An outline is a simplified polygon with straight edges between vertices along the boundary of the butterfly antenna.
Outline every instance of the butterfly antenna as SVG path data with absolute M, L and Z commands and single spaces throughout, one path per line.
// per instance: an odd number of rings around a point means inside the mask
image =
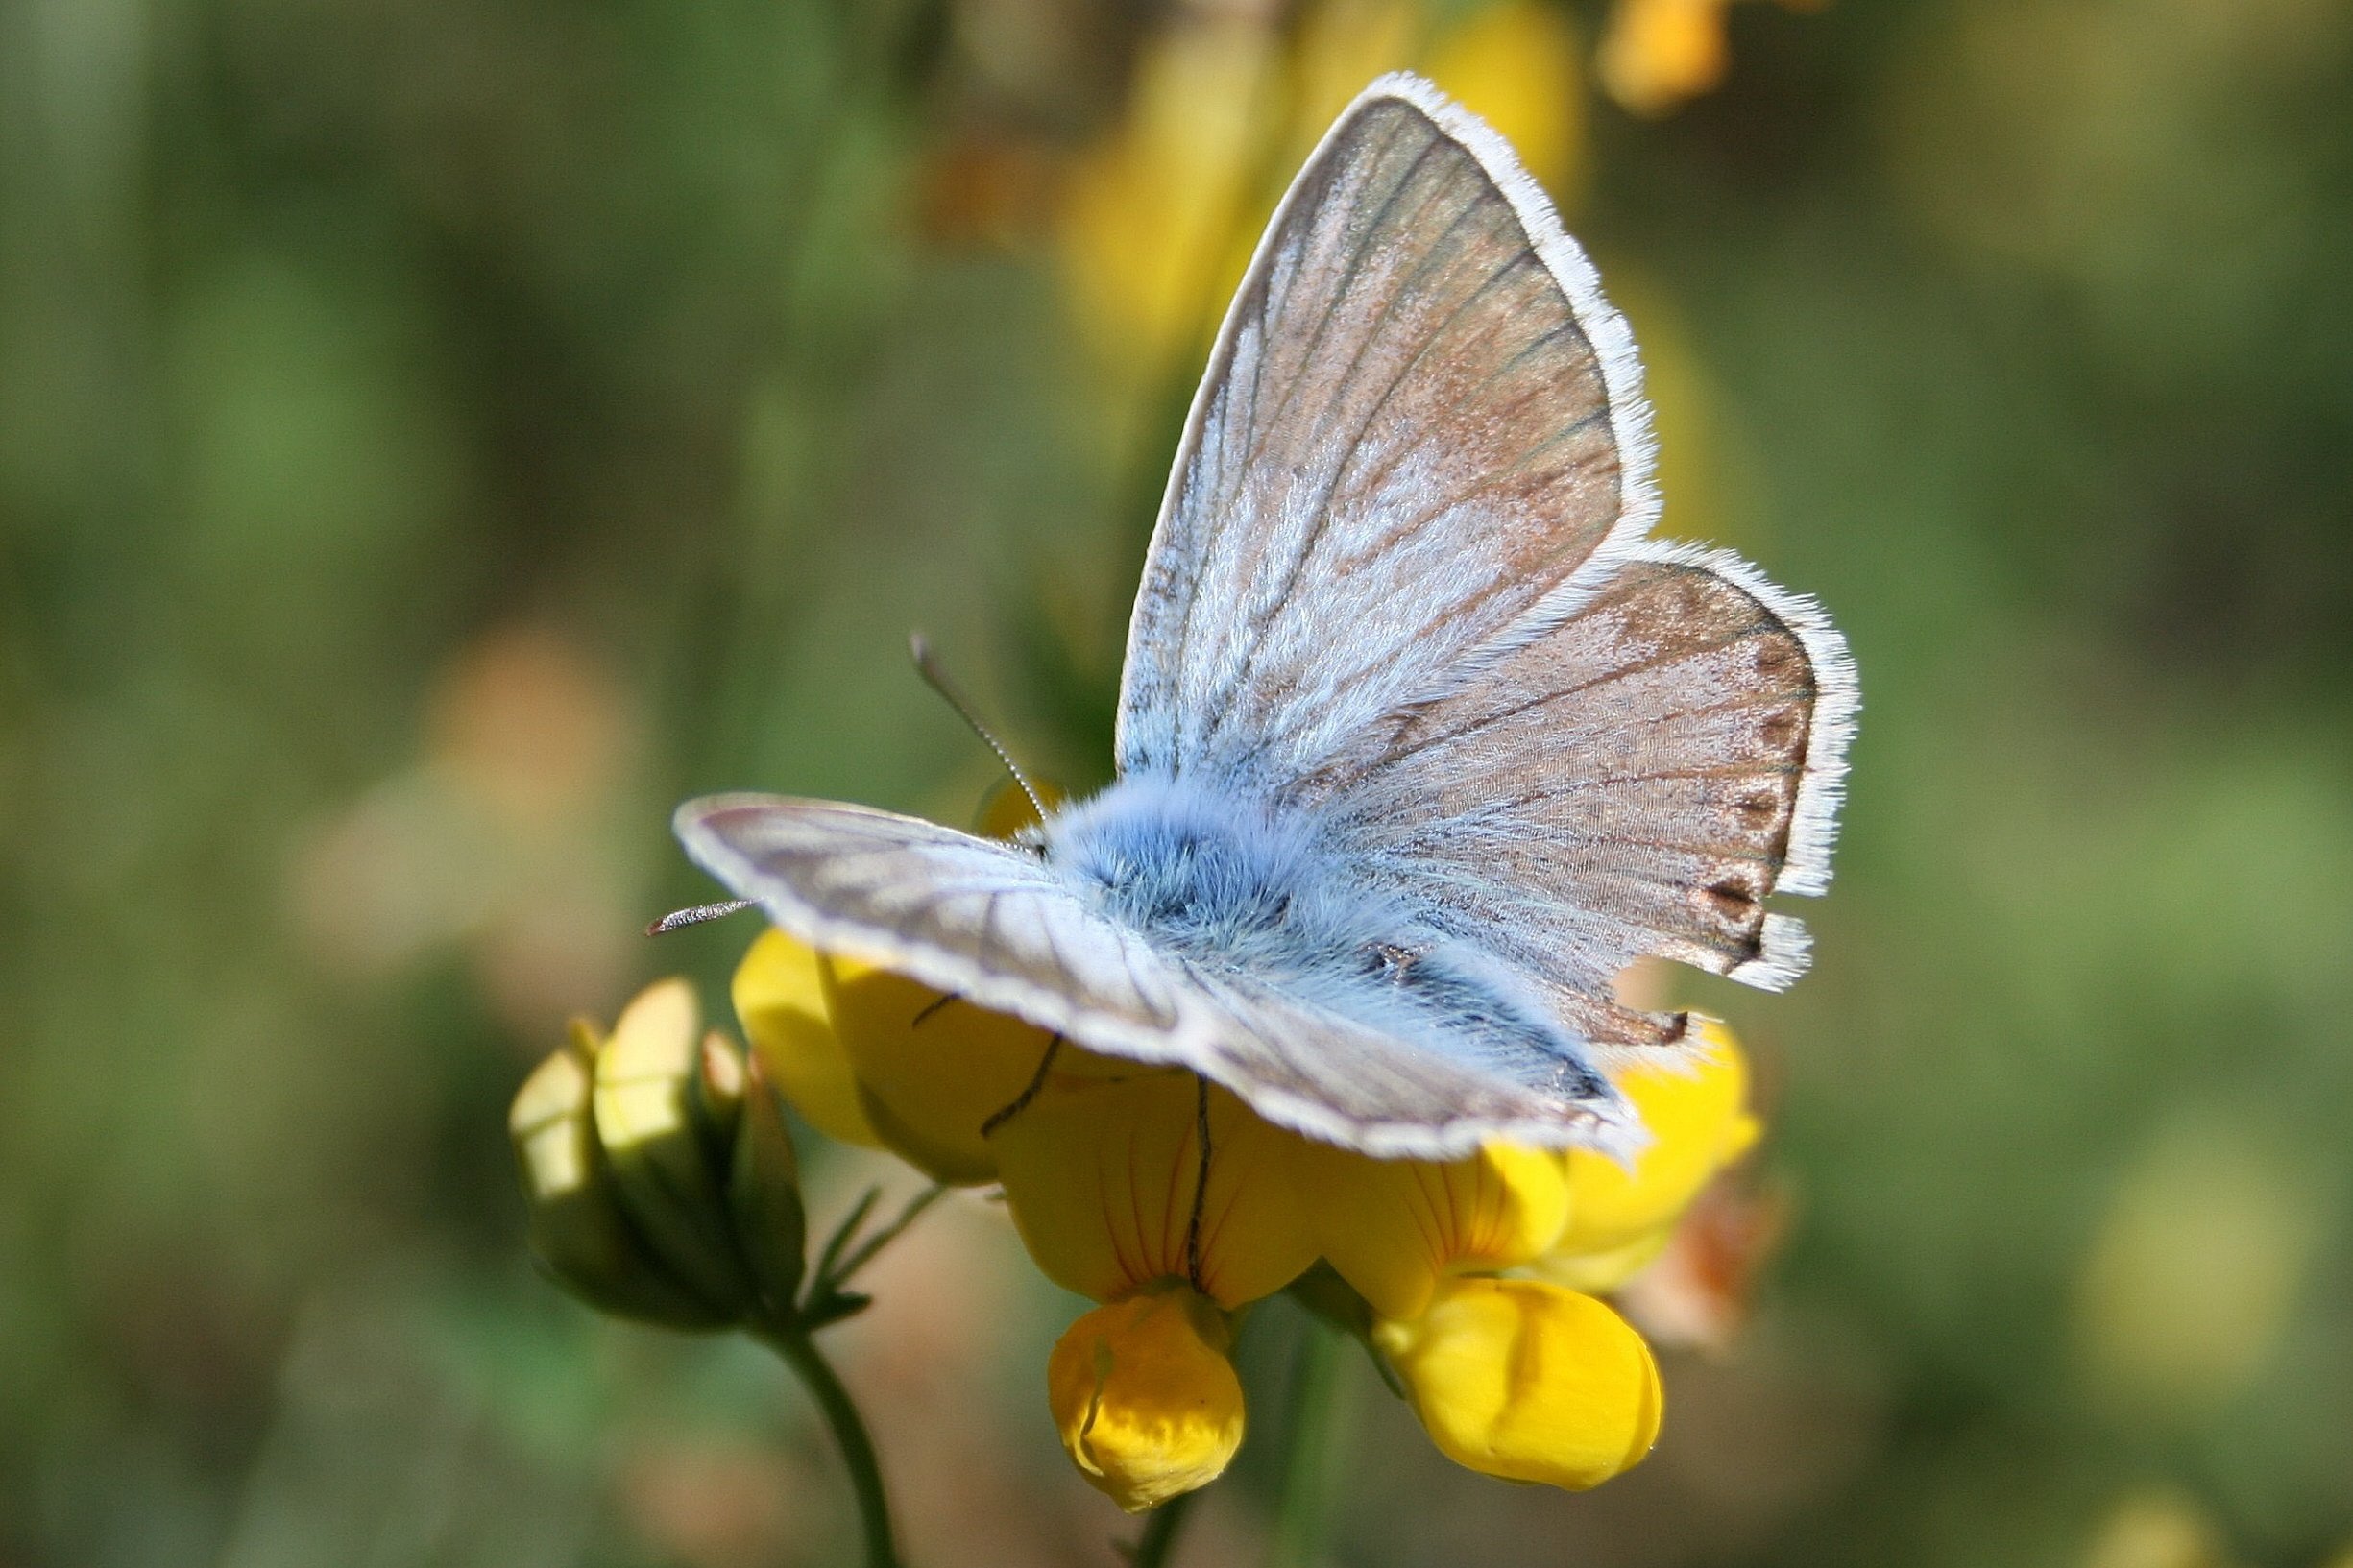
M 1049 814 L 1040 795 L 1006 747 L 976 714 L 975 711 L 939 666 L 926 637 L 920 631 L 910 634 L 910 654 L 919 675 L 942 698 L 991 749 L 1029 800 L 1042 822 Z
M 645 931 L 648 936 L 661 935 L 688 927 L 726 917 L 752 906 L 753 900 L 729 900 L 683 908 L 666 915 L 648 925 Z

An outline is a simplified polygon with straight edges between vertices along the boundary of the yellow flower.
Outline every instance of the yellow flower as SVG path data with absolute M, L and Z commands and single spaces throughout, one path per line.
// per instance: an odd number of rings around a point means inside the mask
M 1628 1469 L 1647 1454 L 1659 1431 L 1662 1398 L 1657 1367 L 1643 1339 L 1607 1306 L 1589 1296 L 1535 1280 L 1468 1278 L 1443 1284 L 1426 1313 L 1410 1321 L 1382 1323 L 1373 1330 L 1374 1341 L 1400 1376 L 1426 1429 L 1441 1451 L 1467 1467 L 1509 1479 L 1584 1490 Z
M 1216 1477 L 1239 1442 L 1244 1416 L 1225 1315 L 1290 1286 L 1322 1259 L 1325 1307 L 1354 1321 L 1394 1367 L 1439 1447 L 1464 1464 L 1512 1479 L 1588 1487 L 1640 1459 L 1658 1433 L 1659 1375 L 1641 1337 L 1589 1292 L 1617 1289 L 1661 1249 L 1694 1196 L 1757 1138 L 1745 1061 L 1727 1030 L 1702 1023 L 1692 1055 L 1617 1074 L 1652 1139 L 1631 1164 L 1493 1143 L 1455 1161 L 1383 1161 L 1318 1143 L 1261 1120 L 1235 1096 L 1187 1071 L 1107 1058 L 861 962 L 817 954 L 770 931 L 756 943 L 736 981 L 739 1006 L 767 1072 L 819 1125 L 893 1149 L 944 1180 L 1001 1180 L 1011 1216 L 1036 1266 L 1057 1283 L 1101 1304 L 1067 1333 L 1049 1363 L 1050 1394 L 1065 1445 L 1088 1481 L 1130 1509 L 1150 1507 Z
M 1225 13 L 1187 18 L 1148 42 L 1139 58 L 1125 119 L 1109 138 L 1072 168 L 1056 238 L 1067 266 L 1071 302 L 1079 323 L 1110 369 L 1152 376 L 1174 355 L 1195 353 L 1210 333 L 1232 279 L 1225 276 L 1234 228 L 1247 215 L 1255 153 L 1267 140 L 1269 95 L 1274 83 L 1270 30 L 1258 18 Z
M 1295 1140 L 1249 1112 L 1235 1097 L 1182 1071 L 1113 1061 L 1064 1046 L 1030 1101 L 1004 1121 L 991 1138 L 1012 1215 L 1040 1268 L 1063 1287 L 1102 1302 L 1180 1279 L 1226 1308 L 1278 1291 L 1312 1264 L 1317 1250 L 1290 1180 L 1288 1158 Z M 1206 1127 L 1209 1156 L 1204 1162 L 1200 1135 Z
M 996 1163 L 982 1135 L 983 1125 L 1029 1086 L 1048 1049 L 1051 1035 L 1008 1015 L 988 1012 L 861 960 L 822 953 L 772 928 L 756 940 L 734 976 L 733 992 L 738 1016 L 769 1078 L 812 1125 L 845 1143 L 890 1150 L 943 1183 L 970 1185 L 996 1180 Z M 1037 820 L 1025 795 L 1000 792 L 983 808 L 981 830 L 1004 838 Z
M 1586 1150 L 1565 1156 L 1570 1218 L 1536 1269 L 1547 1278 L 1579 1290 L 1608 1291 L 1624 1283 L 1662 1251 L 1676 1222 L 1716 1173 L 1747 1152 L 1760 1133 L 1759 1123 L 1747 1107 L 1749 1074 L 1745 1058 L 1729 1030 L 1715 1021 L 1699 1021 L 1695 1059 L 1624 1069 L 1614 1079 L 1638 1114 L 1651 1140 L 1629 1164 Z
M 1729 60 L 1724 14 L 1728 0 L 1620 0 L 1611 15 L 1596 63 L 1604 88 L 1624 108 L 1640 115 L 1662 115 L 1720 84 Z
M 1217 327 L 1280 190 L 1269 176 L 1294 167 L 1349 100 L 1384 71 L 1419 68 L 1513 141 L 1537 178 L 1564 199 L 1575 195 L 1584 172 L 1584 106 L 1576 33 L 1556 9 L 1529 0 L 1506 0 L 1474 9 L 1433 34 L 1422 8 L 1406 0 L 1327 0 L 1306 9 L 1287 52 L 1267 12 L 1187 13 L 1144 42 L 1124 117 L 1107 137 L 1073 164 L 1055 234 L 1074 316 L 1111 379 L 1128 393 L 1156 393 L 1158 379 L 1203 350 Z M 1114 398 L 1112 412 L 1133 415 L 1128 398 Z
M 1229 1358 L 1230 1331 L 1224 1314 L 1198 1291 L 1179 1286 L 1097 1308 L 1075 1322 L 1051 1352 L 1048 1374 L 1050 1403 L 1066 1450 L 1086 1480 L 1130 1512 L 1142 1511 L 1206 1484 L 1222 1473 L 1242 1442 L 1245 1421 L 1241 1386 Z
M 1416 1318 L 1427 1308 L 1443 1279 L 1457 1273 L 1499 1270 L 1529 1263 L 1553 1244 L 1570 1212 L 1569 1191 L 1560 1156 L 1494 1143 L 1468 1158 L 1445 1163 L 1376 1160 L 1301 1139 L 1295 1141 L 1295 1169 L 1301 1193 L 1312 1194 L 1312 1225 L 1322 1254 L 1381 1318 Z

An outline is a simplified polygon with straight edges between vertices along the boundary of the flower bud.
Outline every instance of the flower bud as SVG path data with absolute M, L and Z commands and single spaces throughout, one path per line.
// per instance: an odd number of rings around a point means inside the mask
M 585 1025 L 577 1025 L 571 1046 L 549 1056 L 523 1083 L 510 1109 L 510 1131 L 519 1165 L 533 1249 L 558 1282 L 592 1305 L 616 1315 L 685 1328 L 716 1328 L 730 1317 L 728 1310 L 699 1296 L 665 1269 L 626 1211 L 597 1139 L 592 1111 L 594 1039 Z
M 1230 1331 L 1225 1315 L 1198 1291 L 1179 1287 L 1126 1299 L 1089 1312 L 1071 1326 L 1052 1351 L 1048 1371 L 1050 1402 L 1066 1449 L 1085 1479 L 1128 1512 L 1141 1512 L 1209 1483 L 1224 1471 L 1241 1443 L 1245 1426 L 1242 1388 L 1229 1358 Z
M 738 1315 L 750 1304 L 751 1291 L 735 1243 L 723 1182 L 732 1155 L 730 1132 L 735 1111 L 725 1085 L 707 1085 L 697 1005 L 691 987 L 681 978 L 651 985 L 629 1003 L 594 1055 L 593 1105 L 596 1132 L 623 1206 L 667 1269 L 698 1297 Z
M 1432 1439 L 1451 1459 L 1486 1474 L 1576 1490 L 1592 1486 L 1638 1463 L 1657 1438 L 1662 1404 L 1660 1377 L 1646 1343 L 1613 1311 L 1592 1297 L 1531 1279 L 1463 1278 L 1443 1283 L 1426 1313 L 1416 1319 L 1376 1324 L 1372 1339 L 1398 1375 Z

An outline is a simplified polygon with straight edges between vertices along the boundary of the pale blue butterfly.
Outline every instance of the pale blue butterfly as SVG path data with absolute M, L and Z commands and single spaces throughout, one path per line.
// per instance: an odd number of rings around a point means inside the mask
M 691 856 L 792 935 L 1026 1019 L 1092 1051 L 1193 1070 L 1282 1125 L 1377 1156 L 1455 1157 L 1486 1139 L 1625 1149 L 1639 1136 L 1602 1069 L 1615 1054 L 1676 1049 L 1687 1021 L 1619 1006 L 1612 984 L 1634 959 L 1656 954 L 1777 990 L 1806 965 L 1804 929 L 1765 898 L 1824 891 L 1857 691 L 1844 642 L 1820 611 L 1728 555 L 1644 541 L 1658 514 L 1648 412 L 1631 335 L 1541 193 L 1499 136 L 1416 77 L 1381 79 L 1341 115 L 1276 210 L 1215 346 L 1151 544 L 1132 621 L 1119 716 L 1116 784 L 1011 846 L 860 806 L 747 795 L 689 802 L 675 826 Z

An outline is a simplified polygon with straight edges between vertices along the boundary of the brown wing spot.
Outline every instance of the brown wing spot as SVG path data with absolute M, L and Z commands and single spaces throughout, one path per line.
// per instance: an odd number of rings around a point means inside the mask
M 1753 831 L 1761 831 L 1773 825 L 1783 809 L 1781 797 L 1775 791 L 1760 789 L 1744 794 L 1733 803 L 1732 814 L 1740 826 Z
M 1759 721 L 1757 732 L 1758 737 L 1768 753 L 1777 756 L 1794 756 L 1802 747 L 1805 739 L 1806 720 L 1803 709 L 1787 708 L 1769 714 Z
M 1759 643 L 1754 655 L 1753 667 L 1759 675 L 1777 678 L 1788 672 L 1796 662 L 1796 651 L 1790 644 L 1778 638 L 1767 638 Z
M 1755 890 L 1738 878 L 1727 877 L 1701 888 L 1698 893 L 1703 903 L 1729 923 L 1736 925 L 1746 922 L 1756 911 L 1759 901 Z

